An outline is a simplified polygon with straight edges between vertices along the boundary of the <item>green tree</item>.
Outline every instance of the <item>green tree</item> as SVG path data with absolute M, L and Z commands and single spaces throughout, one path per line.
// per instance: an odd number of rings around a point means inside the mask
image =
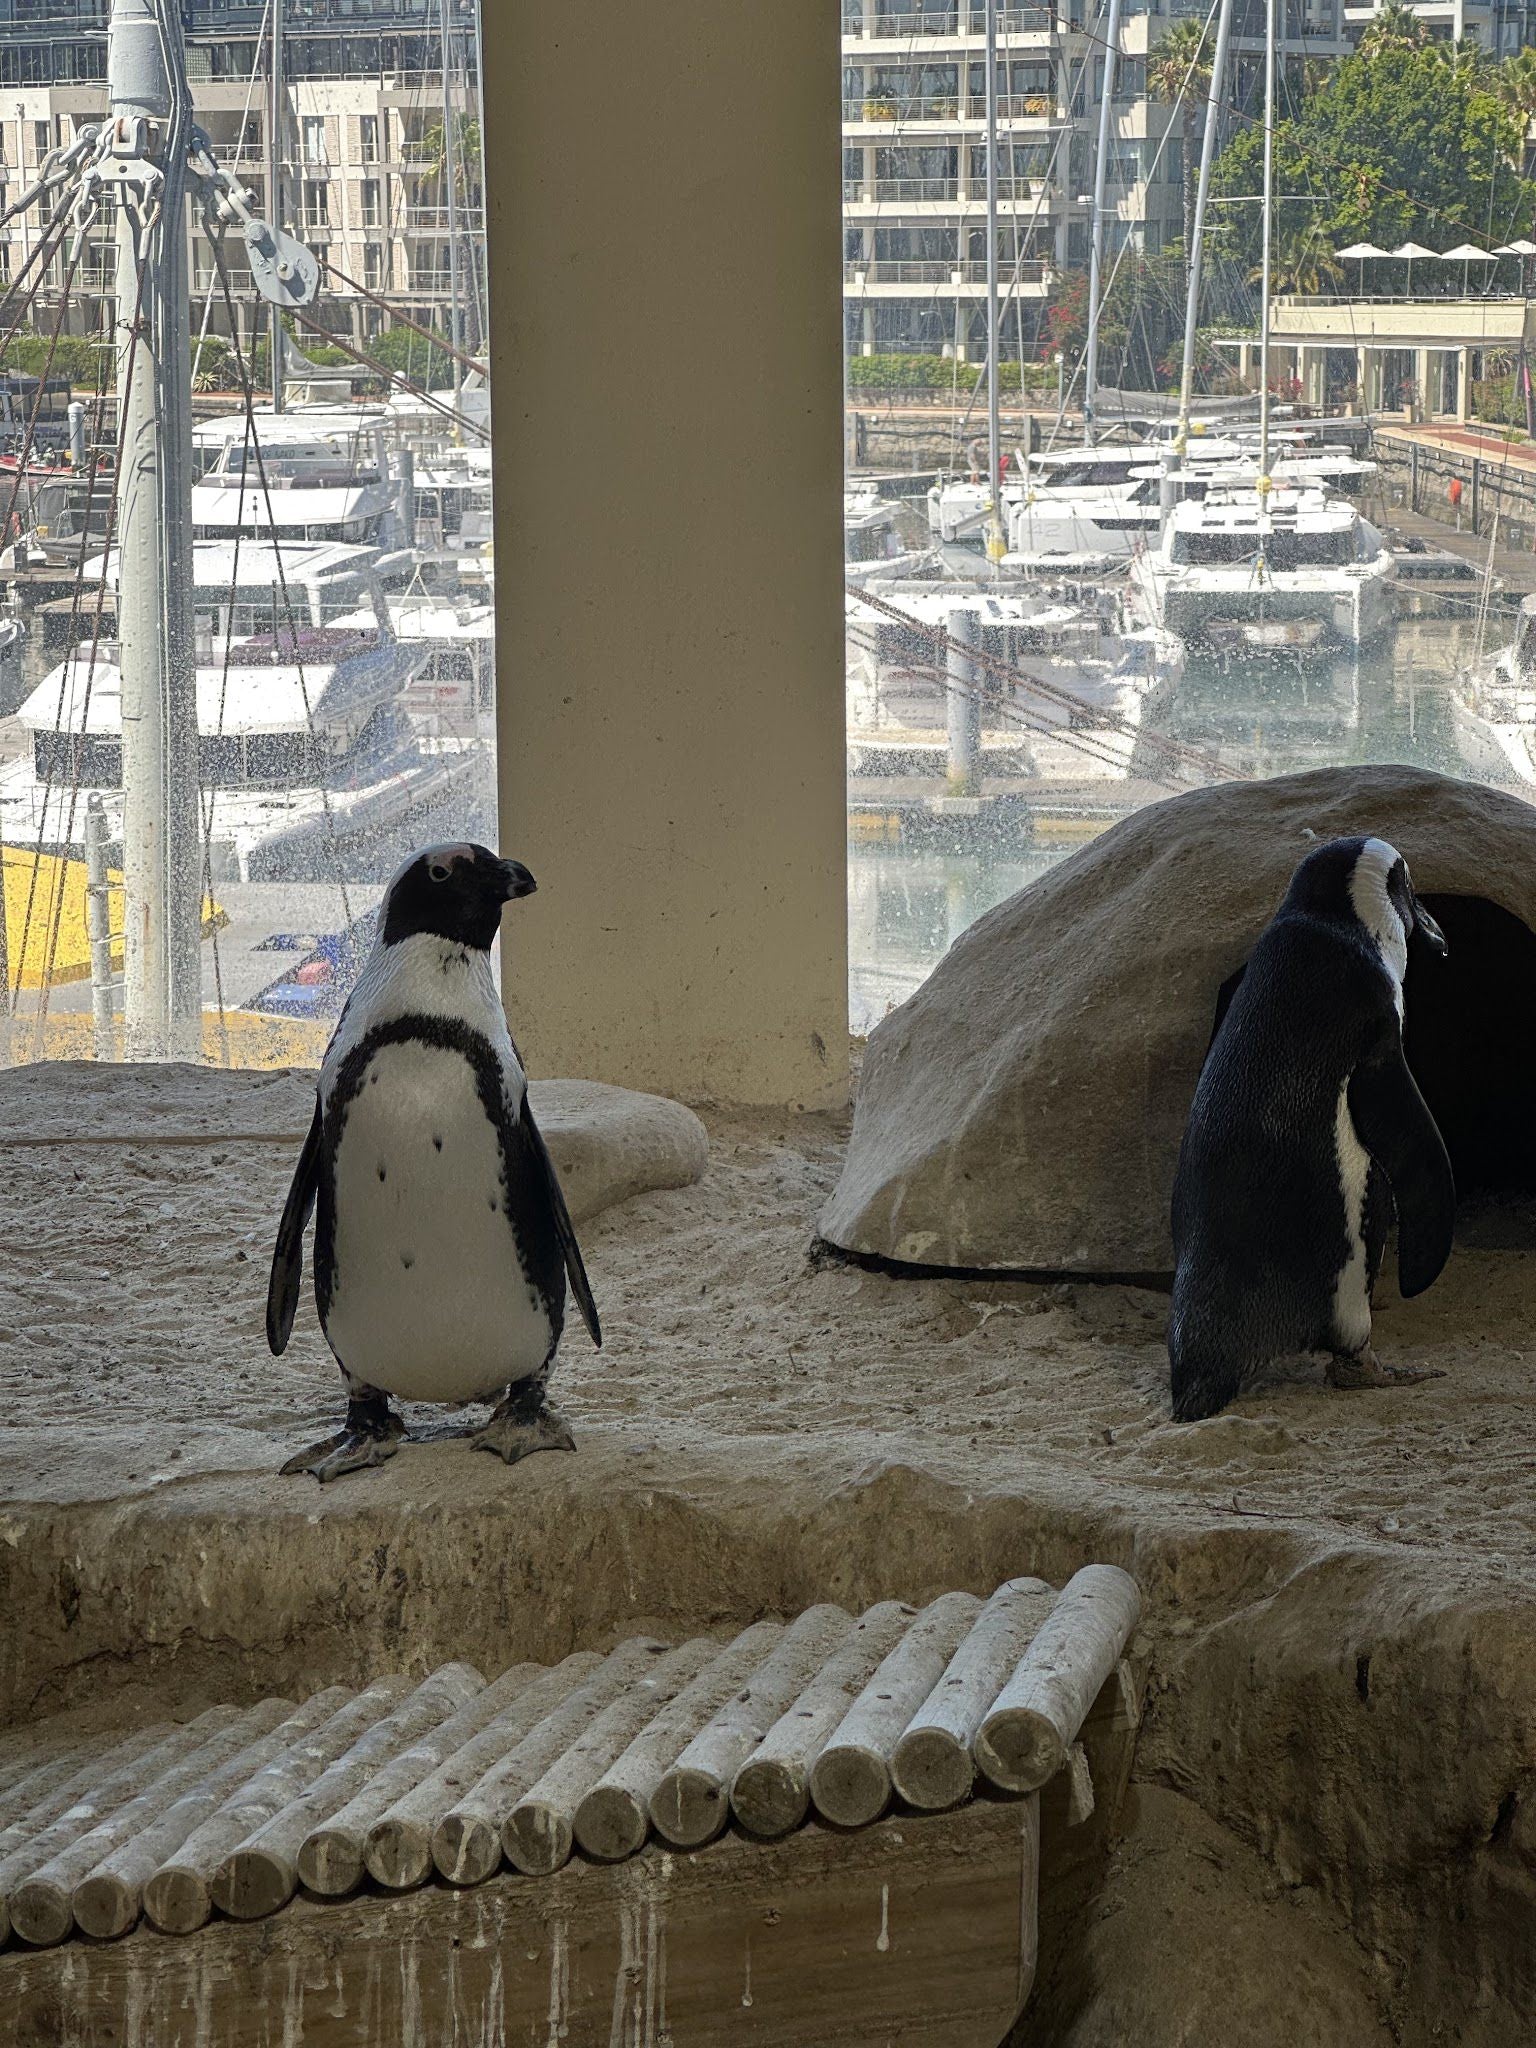
M 1277 127 L 1275 142 L 1275 249 L 1296 249 L 1309 232 L 1317 250 L 1368 239 L 1389 248 L 1410 237 L 1445 247 L 1467 238 L 1503 240 L 1523 231 L 1532 217 L 1536 188 L 1517 171 L 1525 121 L 1495 88 L 1496 74 L 1455 61 L 1421 37 L 1422 23 L 1391 6 L 1378 15 L 1357 53 L 1342 61 L 1324 87 Z M 1251 271 L 1259 263 L 1262 136 L 1256 125 L 1235 137 L 1216 166 L 1215 187 L 1224 198 L 1255 198 L 1253 205 L 1224 207 L 1229 253 Z
M 1204 23 L 1187 16 L 1172 26 L 1151 51 L 1146 62 L 1148 96 L 1165 105 L 1182 105 L 1181 120 L 1185 265 L 1187 274 L 1194 229 L 1194 215 L 1205 106 L 1211 82 L 1214 46 Z

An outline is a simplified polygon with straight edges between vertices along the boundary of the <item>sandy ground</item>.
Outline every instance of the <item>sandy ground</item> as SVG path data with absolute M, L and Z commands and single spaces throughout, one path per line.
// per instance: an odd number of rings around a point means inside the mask
M 70 1723 L 156 1704 L 129 1683 L 140 1662 L 180 1696 L 227 1697 L 379 1667 L 380 1656 L 549 1654 L 650 1626 L 710 1626 L 821 1599 L 915 1598 L 1032 1569 L 1059 1578 L 1094 1555 L 1134 1566 L 1148 1597 L 1141 1645 L 1151 1673 L 1131 1820 L 1093 1909 L 1044 1968 L 1029 2041 L 1286 2044 L 1341 2035 L 1297 2032 L 1299 1967 L 1351 2039 L 1507 2041 L 1536 2004 L 1527 1928 L 1536 1902 L 1536 1531 L 1529 1384 L 1531 1253 L 1494 1247 L 1499 1225 L 1477 1227 L 1429 1296 L 1381 1309 L 1378 1348 L 1445 1374 L 1414 1388 L 1346 1395 L 1326 1388 L 1318 1361 L 1294 1360 L 1217 1419 L 1183 1428 L 1168 1420 L 1164 1295 L 1121 1286 L 899 1279 L 811 1258 L 812 1230 L 847 1134 L 841 1119 L 705 1113 L 713 1152 L 701 1185 L 632 1200 L 582 1230 L 607 1339 L 599 1356 L 572 1330 L 556 1378 L 581 1449 L 508 1471 L 454 1437 L 466 1418 L 411 1413 L 437 1440 L 407 1445 L 388 1467 L 325 1488 L 275 1474 L 282 1457 L 338 1418 L 341 1389 L 306 1297 L 288 1356 L 267 1356 L 261 1317 L 273 1230 L 298 1144 L 301 1085 L 223 1121 L 202 1110 L 123 1134 L 92 1104 L 0 1143 L 0 1599 L 25 1620 L 0 1650 L 11 1719 L 68 1709 Z M 1161 2003 L 1116 1976 L 1127 1929 L 1153 1939 L 1172 1896 L 1199 1917 L 1203 1976 L 1170 1976 Z M 1286 1997 L 1250 1996 L 1237 2034 L 1188 2029 L 1188 2002 L 1219 2012 L 1227 1935 L 1293 1987 Z
M 1178 1524 L 1258 1518 L 1417 1552 L 1456 1579 L 1536 1578 L 1536 1496 L 1532 1489 L 1533 1254 L 1462 1247 L 1438 1287 L 1412 1304 L 1389 1298 L 1378 1307 L 1377 1343 L 1384 1356 L 1445 1373 L 1414 1388 L 1346 1394 L 1326 1388 L 1316 1359 L 1281 1365 L 1223 1415 L 1189 1427 L 1168 1420 L 1164 1294 L 1120 1286 L 907 1279 L 811 1260 L 815 1214 L 836 1176 L 845 1127 L 839 1119 L 710 1115 L 712 1167 L 699 1187 L 640 1198 L 588 1224 L 582 1234 L 607 1333 L 599 1356 L 575 1328 L 562 1349 L 557 1386 L 577 1430 L 610 1424 L 663 1452 L 707 1438 L 875 1447 L 1011 1488 L 1070 1479 L 1099 1505 Z M 297 1142 L 280 1133 L 220 1141 L 4 1147 L 5 1260 L 0 1268 L 0 1409 L 8 1500 L 100 1500 L 203 1472 L 271 1473 L 292 1446 L 333 1423 L 341 1389 L 306 1296 L 289 1354 L 272 1360 L 261 1335 L 267 1260 Z M 392 1484 L 371 1474 L 330 1490 L 332 1498 Z M 403 1456 L 458 1459 L 445 1445 Z

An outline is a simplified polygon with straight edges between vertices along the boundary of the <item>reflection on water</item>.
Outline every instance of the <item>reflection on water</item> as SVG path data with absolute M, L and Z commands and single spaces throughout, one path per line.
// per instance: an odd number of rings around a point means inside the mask
M 1191 662 L 1168 720 L 1170 735 L 1216 752 L 1230 771 L 1266 776 L 1344 763 L 1402 763 L 1521 788 L 1517 776 L 1492 767 L 1467 725 L 1465 672 L 1478 659 L 1478 630 L 1473 621 L 1413 618 L 1401 621 L 1390 636 L 1367 654 L 1303 672 L 1276 662 Z M 865 1033 L 915 991 L 958 935 L 976 918 L 1065 857 L 1064 851 L 1037 849 L 1010 831 L 971 851 L 854 843 L 849 853 L 850 1009 L 854 1033 Z M 1509 621 L 1494 619 L 1482 638 L 1489 655 L 1510 635 Z M 1536 786 L 1519 790 L 1536 798 Z

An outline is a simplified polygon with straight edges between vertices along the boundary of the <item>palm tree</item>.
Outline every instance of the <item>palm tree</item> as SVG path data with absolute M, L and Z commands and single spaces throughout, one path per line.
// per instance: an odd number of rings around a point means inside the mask
M 1150 52 L 1147 61 L 1147 88 L 1149 97 L 1165 105 L 1182 106 L 1182 155 L 1184 218 L 1184 264 L 1186 288 L 1194 233 L 1194 216 L 1204 108 L 1211 81 L 1215 45 L 1202 21 L 1186 16 L 1173 25 Z
M 1536 49 L 1525 47 L 1496 67 L 1493 79 L 1493 89 L 1500 101 L 1519 117 L 1522 144 L 1536 114 Z M 1522 145 L 1520 155 L 1522 159 L 1529 153 Z M 1515 169 L 1522 168 L 1522 162 L 1517 159 Z
M 1359 54 L 1369 56 L 1388 50 L 1418 50 L 1428 45 L 1432 39 L 1430 31 L 1422 19 L 1400 0 L 1387 0 L 1361 34 L 1358 46 Z
M 1327 285 L 1339 282 L 1343 275 L 1342 267 L 1333 254 L 1331 238 L 1317 226 L 1309 226 L 1276 241 L 1271 253 L 1271 289 L 1276 293 L 1286 293 L 1302 296 L 1318 296 Z M 1261 264 L 1250 271 L 1249 282 L 1262 282 Z

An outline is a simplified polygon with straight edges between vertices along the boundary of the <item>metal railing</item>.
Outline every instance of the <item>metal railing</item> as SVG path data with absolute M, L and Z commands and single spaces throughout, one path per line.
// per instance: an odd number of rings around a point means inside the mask
M 930 285 L 985 284 L 988 265 L 981 259 L 873 259 L 846 259 L 844 266 L 845 283 Z M 1045 283 L 1050 267 L 1048 262 L 1031 260 L 1019 266 L 1020 283 Z M 1012 281 L 1013 264 L 1010 256 L 1000 266 L 1004 282 Z
M 888 204 L 893 205 L 937 202 L 959 207 L 982 205 L 986 199 L 985 172 L 973 172 L 967 191 L 959 188 L 958 179 L 878 180 L 869 186 L 859 180 L 844 181 L 844 203 Z M 1029 203 L 1038 196 L 1047 196 L 1048 181 L 1043 178 L 1001 177 L 998 182 L 999 203 Z
M 905 11 L 880 15 L 870 22 L 845 16 L 841 33 L 848 40 L 978 37 L 984 34 L 984 17 L 980 4 L 974 5 L 969 22 L 962 23 L 958 11 L 946 14 Z M 1058 18 L 1053 7 L 1037 6 L 999 9 L 997 24 L 999 36 L 1051 33 L 1057 29 Z
M 985 104 L 981 94 L 969 98 L 949 96 L 910 96 L 873 94 L 843 101 L 844 122 L 887 123 L 894 126 L 917 121 L 950 120 L 982 121 L 985 117 Z M 1053 95 L 1036 93 L 1018 94 L 1003 93 L 998 96 L 998 116 L 1001 121 L 1057 119 L 1057 103 Z

